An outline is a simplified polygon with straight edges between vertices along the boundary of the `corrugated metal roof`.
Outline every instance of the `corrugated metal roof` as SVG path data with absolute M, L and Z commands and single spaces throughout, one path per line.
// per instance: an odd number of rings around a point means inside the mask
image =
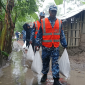
M 85 5 L 80 7 L 76 10 L 76 9 L 71 11 L 71 12 L 65 14 L 65 15 L 58 17 L 58 18 L 62 20 L 67 19 L 79 13 L 84 10 L 85 10 Z

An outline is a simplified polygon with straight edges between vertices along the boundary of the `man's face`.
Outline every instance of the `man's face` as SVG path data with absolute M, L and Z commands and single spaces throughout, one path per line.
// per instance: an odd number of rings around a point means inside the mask
M 45 16 L 40 16 L 40 20 L 41 19 L 45 18 Z
M 31 27 L 27 26 L 28 29 Z
M 49 13 L 51 18 L 55 18 L 57 13 L 57 11 L 53 10 L 49 10 Z

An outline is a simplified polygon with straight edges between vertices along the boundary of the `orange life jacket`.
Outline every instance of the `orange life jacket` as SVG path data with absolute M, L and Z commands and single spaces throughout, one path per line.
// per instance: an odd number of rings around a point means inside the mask
M 55 47 L 59 47 L 60 39 L 61 23 L 61 20 L 57 19 L 55 22 L 55 24 L 53 28 L 52 27 L 50 22 L 48 18 L 45 18 L 41 20 L 41 24 L 43 32 L 42 41 L 42 45 L 49 48 L 53 46 Z
M 35 30 L 35 36 L 34 37 L 36 38 L 38 31 L 40 27 L 40 23 L 41 22 L 37 21 L 33 23 L 35 23 L 36 32 Z

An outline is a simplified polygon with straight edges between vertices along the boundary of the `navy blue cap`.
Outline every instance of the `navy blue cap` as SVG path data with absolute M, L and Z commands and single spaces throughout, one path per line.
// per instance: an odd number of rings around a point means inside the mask
M 53 10 L 57 11 L 57 6 L 55 5 L 51 5 L 49 8 L 49 10 Z
M 45 16 L 45 13 L 44 12 L 40 12 L 40 16 Z
M 30 27 L 30 25 L 28 24 L 26 25 Z

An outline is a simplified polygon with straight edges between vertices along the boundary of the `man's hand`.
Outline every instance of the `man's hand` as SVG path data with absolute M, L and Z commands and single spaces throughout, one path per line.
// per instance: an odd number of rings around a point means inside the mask
M 63 48 L 66 49 L 66 47 Z
M 35 46 L 36 51 L 39 51 L 39 46 Z
M 30 44 L 32 44 L 32 41 L 29 41 Z

